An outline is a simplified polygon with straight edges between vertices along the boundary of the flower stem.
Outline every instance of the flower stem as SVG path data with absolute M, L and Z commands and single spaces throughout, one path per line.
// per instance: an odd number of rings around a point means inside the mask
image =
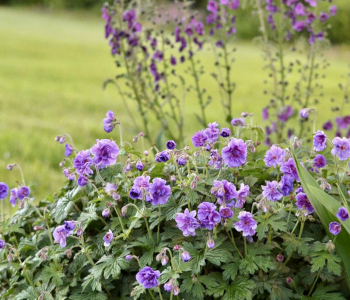
M 229 237 L 231 240 L 235 249 L 236 249 L 240 257 L 243 259 L 243 256 L 239 250 L 235 242 L 235 240 L 231 229 L 228 233 L 229 233 Z
M 314 282 L 308 294 L 308 297 L 311 296 L 313 290 L 319 278 L 322 271 L 322 268 L 320 268 L 320 270 L 318 272 Z
M 158 290 L 160 298 L 160 300 L 164 300 L 163 299 L 160 288 L 158 285 Z
M 114 207 L 116 212 L 120 223 L 122 228 L 123 233 L 125 234 L 125 230 L 122 220 L 119 210 L 119 208 L 115 206 Z
M 244 245 L 245 257 L 249 256 L 248 255 L 247 246 L 246 240 L 246 237 L 244 237 Z
M 159 203 L 158 207 L 159 211 L 158 223 L 157 238 L 157 244 L 159 244 L 160 240 L 160 227 L 161 211 L 161 206 Z

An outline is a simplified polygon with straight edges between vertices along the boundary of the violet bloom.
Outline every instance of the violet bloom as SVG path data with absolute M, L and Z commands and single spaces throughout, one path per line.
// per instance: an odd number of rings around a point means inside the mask
M 146 195 L 146 201 L 151 203 L 153 205 L 162 205 L 166 204 L 168 200 L 171 195 L 171 189 L 169 185 L 166 185 L 166 181 L 164 179 L 158 178 L 154 178 L 149 188 L 149 194 Z
M 340 207 L 337 214 L 336 215 L 339 220 L 343 221 L 347 221 L 349 219 L 349 215 L 348 212 L 345 207 Z
M 100 169 L 115 164 L 119 153 L 119 148 L 115 142 L 108 139 L 101 139 L 103 140 L 96 139 L 97 143 L 90 149 L 90 152 L 93 156 L 93 161 Z
M 5 199 L 8 195 L 9 189 L 8 185 L 3 182 L 0 182 L 0 200 L 1 200 Z
M 144 165 L 141 160 L 138 160 L 136 164 L 135 165 L 135 166 L 138 171 L 142 171 L 144 169 Z
M 318 130 L 314 135 L 313 139 L 313 143 L 315 151 L 323 151 L 326 147 L 327 140 L 327 136 L 323 133 L 325 132 Z
M 281 177 L 281 180 L 279 186 L 281 193 L 282 191 L 283 196 L 287 196 L 294 190 L 293 183 L 294 179 L 287 175 L 285 175 Z
M 66 239 L 68 235 L 67 231 L 64 224 L 60 226 L 56 227 L 53 233 L 54 241 L 55 243 L 59 243 L 62 248 L 66 247 Z
M 156 270 L 156 271 L 151 268 L 152 267 L 146 266 L 136 274 L 136 278 L 137 282 L 147 289 L 153 288 L 158 286 L 159 284 L 158 278 L 160 277 L 160 271 Z
M 191 139 L 195 147 L 200 147 L 204 146 L 205 142 L 207 141 L 207 137 L 204 130 L 200 130 L 202 131 L 197 132 L 193 135 Z
M 220 211 L 220 216 L 224 219 L 228 219 L 232 217 L 233 215 L 233 211 L 228 207 L 220 206 L 219 213 Z
M 216 211 L 216 207 L 215 204 L 207 202 L 202 202 L 198 207 L 198 218 L 200 222 L 202 227 L 209 229 L 207 230 L 212 230 L 216 224 L 220 222 L 221 218 L 220 214 Z
M 330 14 L 333 16 L 337 14 L 337 6 L 333 5 L 331 7 L 330 5 L 329 11 L 330 9 Z
M 104 190 L 108 195 L 112 196 L 113 199 L 117 201 L 118 200 L 120 199 L 120 195 L 117 192 L 118 186 L 115 184 L 107 183 L 105 187 L 104 186 Z
M 78 185 L 81 187 L 83 187 L 87 185 L 88 181 L 88 180 L 85 176 L 81 175 L 80 175 L 77 181 Z
M 314 209 L 307 196 L 305 193 L 300 193 L 296 195 L 296 205 L 300 210 L 302 209 L 306 209 L 308 212 L 310 214 L 314 212 Z
M 116 122 L 117 120 L 115 116 L 113 111 L 109 110 L 106 114 L 106 118 L 103 119 L 104 129 L 107 133 L 110 133 L 115 127 L 117 123 Z
M 231 124 L 234 126 L 243 126 L 244 124 L 244 122 L 242 118 L 235 118 L 231 120 Z
M 177 163 L 179 166 L 183 166 L 186 165 L 187 161 L 186 160 L 183 156 L 181 156 L 177 159 Z
M 171 292 L 173 288 L 172 285 L 172 284 L 169 280 L 168 282 L 164 284 L 164 290 L 167 292 Z
M 241 211 L 238 216 L 239 222 L 234 223 L 234 226 L 237 231 L 242 232 L 242 234 L 244 237 L 249 236 L 253 236 L 257 227 L 257 223 L 254 219 L 252 214 L 250 212 L 242 211 Z
M 65 156 L 67 157 L 71 156 L 74 150 L 74 149 L 71 145 L 67 143 L 65 146 Z
M 218 127 L 218 124 L 215 122 L 208 124 L 208 128 L 204 130 L 207 137 L 207 141 L 210 143 L 213 143 L 217 141 L 219 136 L 220 131 L 219 130 L 217 127 Z
M 211 249 L 215 247 L 215 243 L 213 239 L 211 238 L 209 239 L 208 240 L 206 244 L 209 250 L 210 249 Z
M 113 232 L 110 229 L 105 235 L 103 238 L 104 244 L 105 247 L 109 247 L 114 238 Z
M 249 186 L 244 184 L 245 183 L 241 183 L 240 189 L 237 192 L 237 198 L 236 196 L 237 202 L 236 200 L 235 207 L 238 208 L 243 208 L 243 206 L 245 203 L 246 199 L 249 195 L 250 194 L 250 190 Z
M 347 160 L 350 156 L 350 140 L 346 138 L 343 138 L 337 137 L 332 140 L 334 147 L 331 152 L 332 155 L 338 156 L 338 157 L 340 161 Z
M 334 235 L 338 235 L 341 231 L 341 224 L 340 224 L 336 222 L 331 222 L 329 225 L 329 229 L 330 233 Z
M 18 199 L 23 200 L 25 198 L 29 197 L 30 191 L 30 190 L 27 186 L 24 186 L 20 187 L 17 191 L 17 195 Z
M 269 116 L 268 108 L 266 107 L 262 109 L 262 116 L 264 120 L 266 120 L 270 117 Z
M 15 188 L 11 189 L 10 194 L 10 198 L 9 200 L 13 208 L 14 207 L 15 207 L 18 198 L 17 197 L 17 190 L 18 189 Z
M 200 227 L 200 225 L 195 217 L 196 215 L 196 211 L 191 211 L 191 212 L 186 208 L 184 212 L 185 213 L 178 213 L 176 218 L 175 219 L 177 226 L 182 232 L 184 236 L 195 236 L 195 230 Z
M 220 181 L 216 180 L 214 180 L 214 184 L 211 190 L 211 194 L 215 195 L 218 199 L 218 203 L 220 204 L 225 203 L 229 207 L 233 206 L 235 202 L 231 201 L 237 196 L 236 188 L 234 184 L 229 182 L 225 180 Z
M 74 229 L 75 229 L 76 226 L 74 221 L 64 221 L 64 226 L 67 233 L 67 235 L 68 235 L 72 234 Z
M 278 190 L 279 184 L 277 181 L 271 181 L 273 182 L 267 181 L 266 182 L 266 186 L 262 186 L 263 194 L 263 195 L 267 200 L 272 201 L 276 201 L 280 200 L 283 196 L 283 194 Z
M 300 3 L 300 2 L 296 4 L 294 8 L 294 10 L 296 14 L 297 15 L 302 16 L 306 14 L 305 9 L 302 3 Z
M 325 157 L 322 155 L 318 154 L 313 160 L 313 163 L 316 168 L 321 168 L 325 167 L 327 163 Z
M 168 150 L 174 150 L 176 147 L 176 142 L 172 140 L 169 140 L 168 142 L 167 140 L 166 147 Z
M 231 138 L 231 139 L 227 146 L 222 149 L 222 157 L 226 165 L 230 167 L 238 167 L 242 165 L 246 162 L 247 154 L 247 146 L 245 142 L 241 139 Z
M 181 257 L 184 262 L 188 262 L 191 258 L 191 256 L 189 252 L 185 251 L 183 251 L 181 255 Z
M 292 28 L 296 31 L 300 32 L 304 30 L 306 27 L 306 25 L 304 21 L 297 21 L 293 24 Z
M 111 212 L 109 208 L 107 208 L 103 210 L 102 213 L 102 217 L 107 218 L 111 216 Z
M 321 12 L 320 15 L 320 17 L 319 18 L 321 22 L 324 22 L 329 18 L 329 14 L 325 12 Z
M 175 66 L 177 63 L 177 61 L 175 57 L 173 56 L 171 56 L 170 61 L 171 65 Z
M 93 174 L 93 172 L 91 169 L 91 167 L 93 164 L 90 154 L 90 151 L 88 150 L 85 150 L 78 152 L 74 160 L 73 161 L 73 165 L 76 169 L 76 172 L 80 175 L 88 175 L 86 176 Z
M 216 1 L 210 0 L 207 5 L 207 10 L 215 15 L 217 14 L 218 10 L 218 3 Z
M 156 154 L 155 159 L 158 162 L 168 162 L 166 161 L 170 160 L 170 155 L 169 151 L 165 150 Z
M 277 165 L 281 165 L 283 163 L 285 156 L 285 150 L 281 148 L 274 145 L 266 152 L 266 154 L 264 160 L 266 166 L 276 168 Z
M 307 118 L 309 114 L 310 110 L 311 109 L 306 108 L 302 108 L 304 109 L 301 109 L 299 114 L 301 118 Z
M 149 184 L 150 178 L 150 176 L 140 176 L 135 179 L 133 186 L 130 190 L 129 195 L 131 197 L 129 198 L 142 200 L 144 196 L 148 193 L 150 186 L 150 182 Z
M 0 239 L 0 250 L 5 248 L 6 243 L 5 242 L 4 240 Z
M 336 126 L 337 124 L 338 129 L 345 129 L 347 128 L 349 123 L 347 122 L 347 118 L 345 117 L 336 117 L 335 120 Z
M 285 122 L 292 116 L 293 112 L 293 110 L 291 106 L 285 106 L 281 108 L 281 112 L 277 116 L 280 121 Z
M 288 175 L 295 179 L 295 180 L 299 182 L 300 181 L 299 178 L 296 167 L 295 163 L 293 158 L 288 158 L 290 159 L 286 162 L 282 163 L 281 168 L 282 169 L 280 169 L 283 174 Z
M 220 134 L 221 136 L 225 138 L 230 136 L 231 134 L 231 132 L 229 128 L 222 128 Z

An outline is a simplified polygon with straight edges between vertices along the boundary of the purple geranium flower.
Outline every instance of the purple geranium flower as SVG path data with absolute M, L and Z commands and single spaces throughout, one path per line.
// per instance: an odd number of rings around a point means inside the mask
M 348 159 L 350 156 L 350 140 L 346 138 L 343 138 L 337 137 L 332 140 L 334 147 L 331 152 L 332 155 L 334 155 L 338 156 L 339 160 L 343 161 L 344 160 Z
M 17 191 L 17 195 L 18 199 L 23 200 L 25 198 L 29 197 L 30 191 L 30 190 L 27 186 L 24 186 L 20 187 Z
M 293 113 L 293 110 L 291 106 L 285 106 L 281 108 L 281 111 L 279 115 L 278 113 L 278 119 L 283 122 L 285 122 L 290 118 Z
M 340 224 L 336 222 L 331 222 L 329 225 L 329 229 L 330 233 L 334 235 L 338 235 L 341 231 L 341 224 Z
M 0 182 L 0 200 L 2 200 L 6 198 L 8 194 L 9 190 L 9 188 L 7 184 L 3 182 Z
M 65 146 L 65 156 L 67 157 L 71 156 L 72 152 L 73 154 L 74 149 L 71 145 L 67 143 Z
M 171 195 L 171 190 L 170 186 L 166 185 L 166 181 L 164 179 L 158 178 L 154 178 L 149 188 L 149 194 L 146 195 L 146 201 L 152 203 L 152 205 L 164 205 L 168 200 Z
M 212 13 L 215 14 L 217 14 L 218 10 L 218 3 L 216 1 L 210 0 L 207 5 L 207 10 Z
M 229 206 L 233 206 L 235 202 L 231 201 L 237 196 L 236 188 L 233 183 L 231 183 L 225 180 L 220 181 L 216 180 L 214 180 L 214 184 L 211 190 L 211 193 L 215 195 L 218 199 L 218 203 L 220 204 L 224 203 Z
M 292 192 L 294 188 L 293 187 L 293 183 L 294 179 L 291 177 L 287 175 L 285 175 L 281 177 L 280 186 L 279 186 L 281 193 L 282 191 L 283 196 L 288 196 Z
M 332 6 L 331 5 L 329 9 L 331 14 L 333 16 L 337 14 L 337 6 L 333 5 Z
M 93 172 L 91 169 L 91 167 L 93 164 L 90 154 L 90 151 L 88 150 L 85 150 L 78 152 L 74 160 L 73 161 L 73 165 L 76 169 L 76 172 L 80 175 L 88 175 L 86 176 L 93 174 Z
M 177 163 L 179 166 L 183 166 L 186 165 L 187 161 L 185 158 L 186 157 L 181 156 L 177 159 Z
M 144 288 L 149 289 L 155 287 L 157 287 L 159 283 L 158 280 L 158 279 L 160 276 L 160 271 L 156 270 L 156 271 L 151 268 L 152 267 L 146 266 L 136 274 L 136 279 L 139 284 L 141 284 Z
M 306 194 L 304 193 L 300 193 L 296 195 L 296 205 L 300 210 L 302 209 L 306 209 L 310 214 L 314 212 L 314 209 L 309 200 Z
M 266 166 L 276 168 L 277 165 L 281 165 L 283 163 L 285 155 L 285 150 L 281 148 L 274 145 L 266 152 L 266 154 L 264 160 Z
M 137 199 L 142 200 L 144 195 L 145 195 L 148 193 L 150 186 L 149 180 L 150 182 L 150 176 L 140 176 L 135 179 L 133 186 L 130 190 L 129 195 L 132 199 Z
M 114 238 L 113 232 L 110 229 L 105 235 L 103 238 L 104 244 L 105 247 L 109 247 Z
M 348 212 L 345 207 L 340 207 L 337 214 L 336 215 L 339 220 L 343 221 L 347 221 L 349 219 L 349 215 Z
M 233 211 L 228 207 L 220 206 L 219 213 L 220 211 L 220 215 L 223 219 L 227 219 L 232 217 L 233 215 Z
M 207 137 L 204 130 L 200 130 L 202 131 L 197 132 L 193 135 L 191 139 L 195 147 L 202 147 L 204 145 L 208 138 Z
M 62 247 L 66 247 L 66 239 L 68 235 L 65 225 L 61 225 L 61 226 L 56 227 L 53 233 L 54 241 L 56 243 L 60 243 L 61 248 Z
M 281 168 L 281 172 L 285 174 L 286 175 L 288 175 L 295 179 L 296 181 L 300 181 L 299 178 L 296 167 L 295 163 L 293 158 L 288 158 L 290 159 L 286 162 L 282 163 Z
M 117 201 L 118 200 L 120 199 L 120 195 L 117 192 L 118 186 L 115 184 L 109 183 L 108 182 L 104 188 L 104 191 L 111 196 L 112 196 L 113 199 Z
M 175 141 L 171 140 L 169 140 L 168 142 L 167 140 L 166 147 L 168 150 L 174 150 L 176 148 L 176 144 Z
M 272 201 L 276 201 L 280 200 L 283 196 L 283 194 L 278 190 L 279 184 L 277 181 L 271 181 L 273 182 L 267 181 L 266 182 L 266 186 L 262 186 L 263 191 L 263 195 L 267 200 Z
M 191 258 L 191 256 L 189 252 L 185 251 L 183 251 L 181 255 L 181 257 L 184 262 L 188 262 Z
M 231 132 L 229 128 L 222 128 L 220 134 L 221 136 L 225 138 L 225 137 L 229 137 L 231 134 Z
M 83 186 L 87 185 L 88 181 L 88 177 L 87 179 L 84 175 L 80 175 L 77 181 L 77 182 L 80 187 L 85 187 Z
M 213 143 L 218 140 L 219 134 L 220 132 L 218 128 L 218 124 L 215 122 L 208 124 L 208 128 L 204 131 L 207 137 L 207 140 L 209 143 Z
M 323 131 L 318 131 L 314 134 L 313 143 L 315 151 L 321 151 L 325 149 L 326 147 L 327 137 L 324 133 Z
M 4 240 L 0 239 L 0 250 L 5 248 L 6 243 L 5 242 Z
M 186 208 L 184 212 L 185 213 L 178 213 L 176 218 L 175 219 L 177 226 L 182 232 L 184 236 L 195 236 L 195 230 L 200 227 L 200 225 L 195 217 L 196 215 L 196 211 L 191 212 Z
M 155 159 L 158 162 L 165 162 L 169 160 L 170 160 L 170 152 L 166 150 L 163 151 L 158 153 L 157 152 Z
M 115 164 L 119 153 L 119 148 L 115 142 L 108 139 L 104 139 L 100 140 L 96 139 L 97 143 L 90 149 L 90 152 L 93 156 L 93 161 L 100 169 Z
M 227 146 L 222 149 L 222 156 L 225 163 L 227 165 L 230 167 L 238 167 L 242 165 L 246 162 L 247 154 L 247 146 L 245 142 L 241 139 L 231 138 L 231 139 Z
M 322 155 L 318 154 L 318 156 L 317 154 L 313 160 L 313 163 L 316 168 L 321 168 L 325 167 L 327 163 L 325 157 Z
M 68 235 L 72 234 L 74 229 L 75 229 L 76 225 L 74 221 L 64 221 L 64 225 L 66 232 L 67 230 L 67 235 Z
M 12 206 L 12 207 L 16 207 L 15 206 L 17 202 L 18 197 L 17 196 L 17 190 L 18 189 L 15 188 L 11 189 L 10 194 L 10 198 L 9 200 Z
M 209 229 L 207 230 L 212 230 L 216 224 L 220 222 L 221 218 L 220 214 L 216 211 L 216 207 L 215 204 L 207 202 L 202 202 L 198 207 L 198 218 L 200 222 L 202 227 Z
M 266 107 L 262 109 L 262 116 L 264 120 L 267 120 L 269 117 L 268 107 Z
M 239 222 L 234 223 L 234 226 L 237 231 L 242 232 L 243 236 L 252 236 L 255 234 L 255 230 L 257 227 L 257 223 L 254 219 L 252 214 L 248 212 L 244 211 L 241 211 L 238 216 Z
M 324 22 L 329 18 L 329 14 L 325 12 L 321 12 L 320 15 L 320 17 L 319 18 L 321 22 Z
M 136 164 L 135 165 L 135 166 L 138 171 L 142 171 L 144 169 L 144 165 L 141 160 L 138 160 Z
M 332 130 L 333 126 L 333 124 L 331 120 L 329 120 L 323 124 L 323 129 L 326 130 Z
M 237 208 L 242 208 L 244 204 L 246 199 L 249 195 L 250 194 L 250 190 L 249 186 L 244 184 L 245 183 L 241 183 L 240 189 L 237 191 L 237 195 L 236 199 L 237 199 L 235 206 Z
M 107 133 L 110 133 L 115 127 L 117 123 L 117 120 L 115 116 L 113 111 L 109 110 L 106 114 L 106 118 L 103 119 L 104 129 Z
M 243 126 L 244 124 L 244 122 L 242 118 L 235 118 L 231 120 L 231 124 L 234 126 Z

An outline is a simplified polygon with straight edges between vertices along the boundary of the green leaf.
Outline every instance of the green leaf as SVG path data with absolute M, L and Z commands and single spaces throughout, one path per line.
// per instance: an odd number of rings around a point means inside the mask
M 230 279 L 234 280 L 238 272 L 240 263 L 238 260 L 237 262 L 224 265 L 222 268 L 224 270 L 223 274 L 223 278 L 225 281 Z
M 313 177 L 303 168 L 297 159 L 294 150 L 292 150 L 293 155 L 298 174 L 305 193 L 306 193 L 310 202 L 314 208 L 321 221 L 323 226 L 328 233 L 330 238 L 332 238 L 328 229 L 329 223 L 333 221 L 338 221 L 335 216 L 340 206 L 341 206 L 339 202 L 324 192 Z M 350 287 L 350 242 L 349 244 L 350 236 L 350 220 L 346 221 L 340 221 L 343 229 L 338 235 L 335 243 L 336 245 L 336 250 L 341 258 L 345 271 L 345 275 Z
M 87 212 L 83 212 L 81 213 L 79 218 L 78 219 L 79 223 L 80 221 L 81 223 L 82 228 L 84 231 L 89 224 L 91 222 L 94 220 L 98 220 L 98 216 L 96 212 L 95 204 L 93 204 L 87 208 Z
M 66 276 L 61 272 L 56 270 L 55 264 L 53 263 L 52 262 L 49 266 L 45 266 L 41 273 L 40 278 L 44 283 L 48 283 L 52 278 L 52 283 L 56 286 L 60 286 L 64 283 L 63 282 L 62 278 Z

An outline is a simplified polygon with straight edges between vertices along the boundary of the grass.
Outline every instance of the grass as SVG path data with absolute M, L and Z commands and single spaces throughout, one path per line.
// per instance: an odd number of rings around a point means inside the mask
M 6 164 L 16 162 L 22 165 L 27 183 L 33 184 L 34 194 L 40 198 L 56 191 L 61 186 L 65 179 L 58 165 L 63 156 L 64 147 L 53 140 L 56 135 L 67 133 L 71 134 L 78 149 L 85 149 L 91 146 L 97 138 L 107 137 L 102 128 L 102 120 L 108 108 L 114 110 L 123 124 L 130 122 L 115 89 L 110 86 L 107 90 L 102 90 L 102 82 L 115 74 L 114 64 L 107 43 L 103 37 L 103 21 L 88 14 L 14 9 L 0 7 L 0 14 L 0 181 L 6 181 L 12 188 L 20 178 L 18 170 L 6 171 Z M 263 95 L 265 73 L 259 47 L 252 43 L 238 43 L 232 73 L 233 79 L 237 84 L 234 100 L 235 115 L 239 116 L 242 111 L 255 112 L 259 121 L 261 108 L 266 104 L 269 98 Z M 331 65 L 324 83 L 323 91 L 326 96 L 320 113 L 322 119 L 330 118 L 330 97 L 341 100 L 341 93 L 338 88 L 338 83 L 345 80 L 341 77 L 348 71 L 346 61 L 350 61 L 348 48 L 338 48 L 326 53 Z M 191 116 L 196 110 L 197 101 L 194 95 L 190 95 L 186 106 L 187 132 L 192 132 L 200 127 Z M 218 100 L 214 97 L 215 102 L 208 110 L 209 120 L 223 123 L 222 111 L 216 104 Z M 210 76 L 204 76 L 201 82 L 211 95 L 215 95 L 216 86 Z M 214 64 L 214 60 L 210 52 L 204 51 L 201 55 L 210 71 Z M 124 134 L 129 141 L 133 135 L 127 130 Z M 7 200 L 5 206 L 9 209 Z

